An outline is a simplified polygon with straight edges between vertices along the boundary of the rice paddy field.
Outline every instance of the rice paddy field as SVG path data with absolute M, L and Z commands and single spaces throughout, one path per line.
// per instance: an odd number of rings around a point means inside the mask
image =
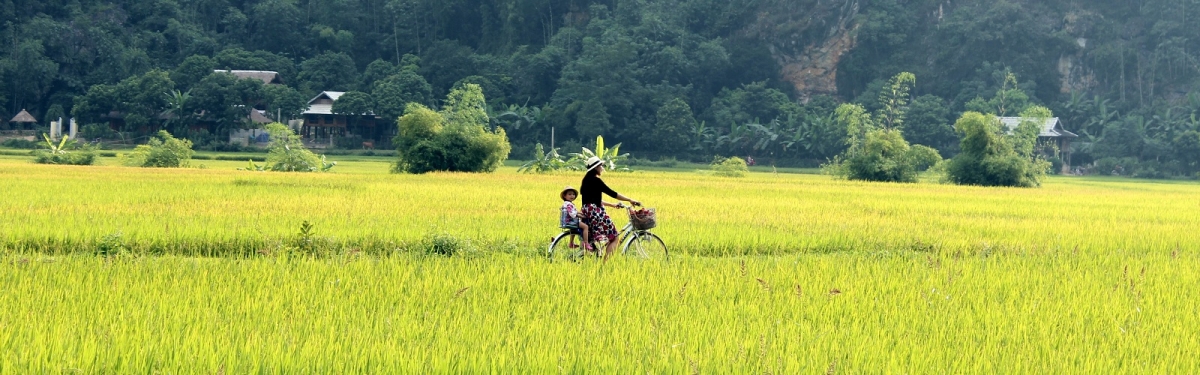
M 658 209 L 661 235 L 673 253 L 668 263 L 617 257 L 609 261 L 548 262 L 541 253 L 556 229 L 559 189 L 580 182 L 576 175 L 523 175 L 508 167 L 494 174 L 389 175 L 386 158 L 343 158 L 331 174 L 287 174 L 237 171 L 245 162 L 203 161 L 204 169 L 146 169 L 111 166 L 77 167 L 35 165 L 19 155 L 0 157 L 0 373 L 395 373 L 430 372 L 629 373 L 899 373 L 1189 373 L 1200 367 L 1200 316 L 1194 300 L 1200 289 L 1200 184 L 1054 176 L 1038 189 L 981 188 L 934 184 L 886 184 L 840 181 L 817 175 L 754 173 L 745 178 L 722 178 L 690 170 L 605 174 L 606 181 L 617 190 Z M 429 243 L 451 238 L 455 256 L 430 255 Z M 626 220 L 610 210 L 619 226 Z

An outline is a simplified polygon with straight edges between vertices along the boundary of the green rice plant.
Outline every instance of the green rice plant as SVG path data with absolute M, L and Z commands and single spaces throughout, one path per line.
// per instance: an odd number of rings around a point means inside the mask
M 620 258 L 551 264 L 538 257 L 496 253 L 473 258 L 400 255 L 385 257 L 265 257 L 254 259 L 152 257 L 116 262 L 90 256 L 7 255 L 0 261 L 0 369 L 7 373 L 365 373 L 461 372 L 750 373 L 896 373 L 1186 373 L 1198 367 L 1199 320 L 1190 297 L 1200 290 L 1199 259 L 1194 252 L 1098 254 L 1044 251 L 1021 254 L 955 256 L 897 251 L 871 253 L 724 258 L 682 257 L 666 263 Z
M 573 174 L 523 174 L 508 166 L 493 174 L 433 173 L 422 175 L 391 175 L 387 157 L 340 162 L 337 174 L 271 174 L 236 171 L 244 162 L 212 161 L 208 169 L 147 169 L 100 166 L 63 173 L 60 168 L 28 163 L 26 157 L 0 157 L 0 190 L 22 199 L 0 199 L 0 247 L 47 254 L 90 253 L 102 236 L 120 231 L 128 248 L 135 253 L 199 256 L 255 256 L 260 250 L 293 240 L 301 217 L 313 223 L 332 249 L 357 249 L 370 255 L 419 250 L 426 236 L 440 227 L 482 250 L 515 245 L 532 254 L 544 247 L 557 228 L 558 191 L 567 185 L 578 186 L 581 176 Z M 1033 190 L 929 184 L 895 184 L 837 180 L 827 176 L 753 173 L 739 179 L 718 179 L 693 173 L 639 171 L 604 175 L 608 185 L 657 209 L 660 225 L 655 230 L 676 254 L 724 256 L 811 253 L 864 253 L 883 250 L 927 248 L 936 253 L 977 254 L 983 251 L 1020 253 L 1039 248 L 1104 254 L 1116 251 L 1160 253 L 1200 246 L 1200 217 L 1187 208 L 1200 187 L 1191 182 L 1153 182 L 1108 178 L 1049 177 L 1042 188 Z M 625 225 L 624 212 L 610 211 L 617 226 Z

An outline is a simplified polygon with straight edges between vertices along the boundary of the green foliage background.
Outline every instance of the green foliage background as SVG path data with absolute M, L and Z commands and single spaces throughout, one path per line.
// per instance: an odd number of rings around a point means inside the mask
M 517 157 L 530 157 L 535 143 L 551 144 L 550 139 L 582 143 L 600 134 L 642 156 L 710 160 L 712 155 L 753 155 L 759 160 L 785 164 L 814 164 L 844 152 L 844 134 L 831 126 L 830 117 L 838 102 L 856 102 L 875 114 L 888 78 L 904 70 L 917 76 L 904 135 L 909 142 L 933 147 L 949 157 L 959 149 L 951 123 L 965 111 L 1014 115 L 1029 105 L 1043 105 L 1062 118 L 1067 129 L 1081 135 L 1072 165 L 1127 159 L 1126 169 L 1147 175 L 1190 175 L 1200 169 L 1200 159 L 1189 132 L 1200 132 L 1200 29 L 1191 26 L 1200 0 L 994 1 L 871 0 L 827 2 L 812 0 L 361 0 L 357 1 L 259 0 L 32 1 L 12 0 L 0 4 L 0 63 L 0 117 L 8 118 L 25 108 L 42 120 L 62 115 L 79 117 L 84 125 L 106 123 L 118 112 L 125 131 L 149 135 L 162 126 L 180 136 L 195 123 L 213 124 L 213 139 L 242 126 L 250 107 L 293 119 L 304 107 L 304 101 L 324 89 L 368 93 L 375 113 L 392 122 L 411 101 L 437 109 L 441 98 L 459 84 L 481 85 L 493 112 L 537 108 L 537 117 L 491 117 L 491 125 L 507 129 Z M 214 68 L 278 71 L 285 87 L 273 87 L 212 73 Z M 818 61 L 830 66 L 827 72 L 798 80 L 785 65 L 798 61 Z M 842 30 L 853 30 L 853 43 L 830 49 Z M 833 87 L 812 88 L 808 79 L 834 78 Z M 171 101 L 166 92 L 191 93 L 188 101 Z

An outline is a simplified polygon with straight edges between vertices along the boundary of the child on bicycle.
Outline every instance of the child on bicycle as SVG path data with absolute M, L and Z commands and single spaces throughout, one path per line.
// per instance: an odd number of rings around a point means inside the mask
M 561 207 L 560 220 L 560 226 L 564 228 L 579 228 L 583 239 L 583 247 L 588 251 L 593 251 L 592 247 L 588 238 L 589 234 L 588 227 L 580 218 L 579 211 L 576 207 L 573 202 L 578 196 L 578 191 L 572 187 L 568 186 L 560 193 L 560 197 L 564 202 Z M 574 244 L 574 237 L 572 237 L 569 246 L 573 248 L 578 246 Z

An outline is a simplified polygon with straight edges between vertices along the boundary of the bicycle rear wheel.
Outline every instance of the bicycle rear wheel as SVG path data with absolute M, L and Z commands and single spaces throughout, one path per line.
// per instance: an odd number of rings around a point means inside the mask
M 583 256 L 583 245 L 582 236 L 576 233 L 565 232 L 553 238 L 548 248 L 547 257 L 552 262 L 565 260 L 572 261 L 577 261 Z M 573 243 L 576 247 L 569 247 Z
M 638 231 L 630 234 L 625 240 L 622 249 L 622 254 L 636 257 L 644 259 L 659 260 L 665 261 L 669 260 L 669 255 L 667 247 L 660 237 L 652 233 L 644 231 Z

